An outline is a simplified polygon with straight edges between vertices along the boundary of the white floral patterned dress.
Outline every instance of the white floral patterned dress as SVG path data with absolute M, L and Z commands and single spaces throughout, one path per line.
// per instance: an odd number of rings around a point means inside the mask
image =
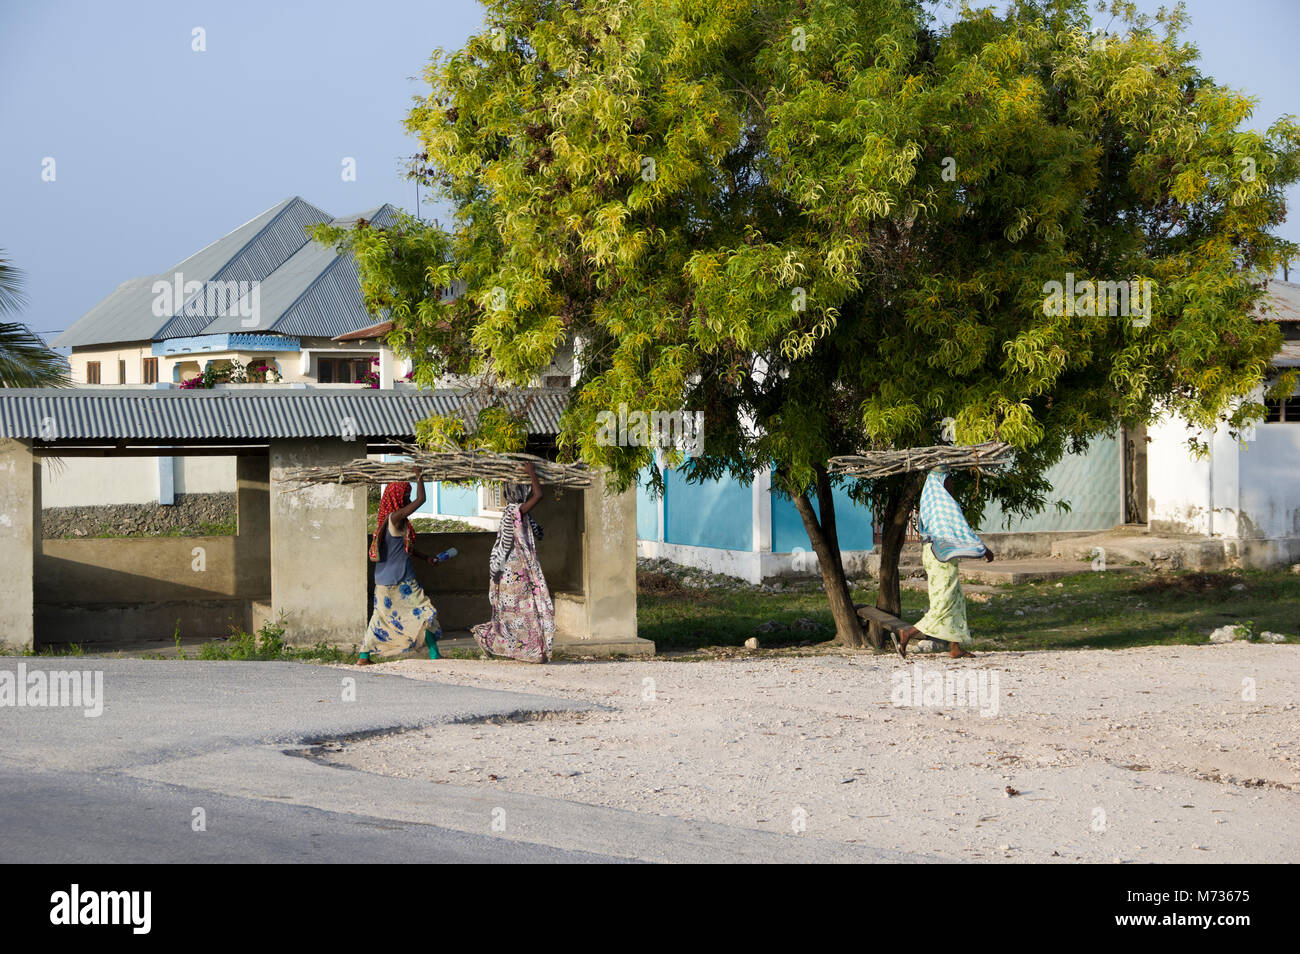
M 546 662 L 551 657 L 555 627 L 553 603 L 539 562 L 530 520 L 520 513 L 519 505 L 511 503 L 502 512 L 502 526 L 494 552 L 501 567 L 500 573 L 493 575 L 489 596 L 493 612 L 491 622 L 474 625 L 472 632 L 480 647 L 488 654 L 530 662 Z

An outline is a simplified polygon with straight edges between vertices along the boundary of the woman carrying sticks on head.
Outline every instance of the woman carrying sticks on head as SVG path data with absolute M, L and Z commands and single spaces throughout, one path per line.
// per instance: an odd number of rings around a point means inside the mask
M 426 493 L 421 471 L 416 470 L 418 490 L 415 500 L 411 500 L 411 484 L 406 482 L 390 483 L 385 490 L 380 503 L 376 529 L 369 548 L 369 559 L 376 564 L 374 575 L 374 608 L 358 660 L 359 665 L 369 664 L 373 657 L 398 656 L 416 647 L 422 638 L 428 649 L 430 659 L 440 659 L 437 642 L 441 635 L 437 613 L 416 578 L 411 556 L 436 565 L 440 559 L 425 555 L 416 548 L 416 533 L 408 518 L 426 502 Z
M 555 627 L 553 603 L 538 559 L 536 544 L 543 532 L 530 513 L 543 496 L 533 463 L 525 463 L 525 469 L 532 485 L 507 483 L 503 491 L 505 502 L 499 532 L 490 557 L 491 582 L 489 595 L 492 608 L 492 621 L 474 626 L 472 632 L 481 649 L 492 656 L 502 656 L 528 662 L 546 663 L 551 655 Z
M 961 648 L 961 643 L 969 640 L 966 605 L 959 581 L 957 559 L 976 556 L 992 562 L 993 554 L 971 529 L 952 492 L 951 476 L 947 464 L 931 469 L 922 490 L 916 526 L 923 542 L 922 556 L 928 584 L 929 610 L 921 620 L 900 630 L 898 646 L 900 655 L 905 657 L 907 643 L 917 635 L 948 641 L 950 646 L 949 656 L 955 659 L 974 655 Z

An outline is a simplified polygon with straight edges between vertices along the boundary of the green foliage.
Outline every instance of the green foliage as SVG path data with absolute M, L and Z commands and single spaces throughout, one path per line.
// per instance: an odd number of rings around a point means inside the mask
M 66 360 L 47 346 L 43 340 L 26 326 L 18 322 L 0 321 L 0 386 L 29 388 L 40 387 L 61 387 L 70 384 Z M 27 303 L 22 290 L 23 274 L 0 249 L 0 315 L 20 312 Z
M 187 380 L 181 385 L 182 389 L 210 389 L 220 383 L 278 383 L 283 377 L 273 361 L 268 359 L 254 359 L 246 365 L 237 358 L 232 358 L 220 365 L 207 365 L 201 374 Z
M 231 635 L 224 640 L 212 640 L 202 644 L 195 658 L 208 661 L 302 661 L 328 662 L 355 662 L 357 657 L 355 652 L 326 645 L 322 642 L 311 648 L 295 648 L 286 646 L 283 641 L 284 627 L 282 623 L 268 621 L 254 634 L 250 634 L 235 626 L 231 626 Z
M 1169 411 L 1201 427 L 1223 420 L 1238 429 L 1264 411 L 1252 397 L 1280 343 L 1277 329 L 1250 319 L 1267 275 L 1293 251 L 1272 234 L 1285 215 L 1284 189 L 1300 176 L 1300 127 L 1287 116 L 1260 133 L 1244 129 L 1253 101 L 1201 74 L 1180 7 L 1146 19 L 1124 1 L 1108 5 L 1115 33 L 1096 32 L 1083 0 L 1011 0 L 1005 13 L 962 7 L 952 26 L 938 26 L 915 0 L 713 0 L 582 4 L 561 0 L 488 0 L 485 27 L 456 52 L 436 52 L 424 76 L 432 88 L 406 120 L 424 148 L 413 172 L 455 208 L 448 231 L 405 218 L 394 228 L 317 229 L 317 236 L 357 255 L 368 307 L 395 320 L 392 344 L 414 357 L 422 385 L 447 372 L 485 375 L 492 384 L 525 385 L 570 341 L 576 341 L 582 365 L 559 440 L 567 454 L 610 469 L 623 487 L 654 465 L 652 448 L 609 446 L 598 439 L 601 411 L 703 409 L 706 455 L 687 465 L 696 480 L 775 465 L 778 490 L 804 493 L 834 453 L 938 443 L 947 418 L 959 444 L 1000 437 L 1021 450 L 1010 473 L 964 487 L 968 505 L 995 498 L 1008 513 L 1034 513 L 1045 504 L 1044 469 L 1098 435 Z M 1148 281 L 1149 324 L 1086 307 L 1046 308 L 1049 284 Z M 850 488 L 882 513 L 898 478 Z M 493 420 L 482 438 L 508 442 L 509 432 Z M 464 295 L 442 295 L 456 281 Z

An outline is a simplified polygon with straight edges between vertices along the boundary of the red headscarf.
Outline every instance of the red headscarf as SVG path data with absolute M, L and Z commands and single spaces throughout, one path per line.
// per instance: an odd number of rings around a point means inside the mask
M 387 485 L 380 503 L 376 529 L 369 550 L 369 559 L 373 562 L 380 562 L 380 541 L 390 514 L 410 503 L 411 485 L 407 482 L 397 482 Z M 410 554 L 416 541 L 416 534 L 411 522 L 407 519 L 404 534 L 404 546 L 407 553 Z

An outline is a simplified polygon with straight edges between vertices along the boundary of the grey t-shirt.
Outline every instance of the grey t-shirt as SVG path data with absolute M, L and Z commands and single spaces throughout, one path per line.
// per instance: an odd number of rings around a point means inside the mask
M 377 585 L 396 585 L 409 578 L 414 577 L 414 570 L 409 556 L 405 550 L 403 537 L 393 535 L 386 520 L 384 532 L 381 536 L 379 547 L 380 560 L 375 565 L 374 580 Z

